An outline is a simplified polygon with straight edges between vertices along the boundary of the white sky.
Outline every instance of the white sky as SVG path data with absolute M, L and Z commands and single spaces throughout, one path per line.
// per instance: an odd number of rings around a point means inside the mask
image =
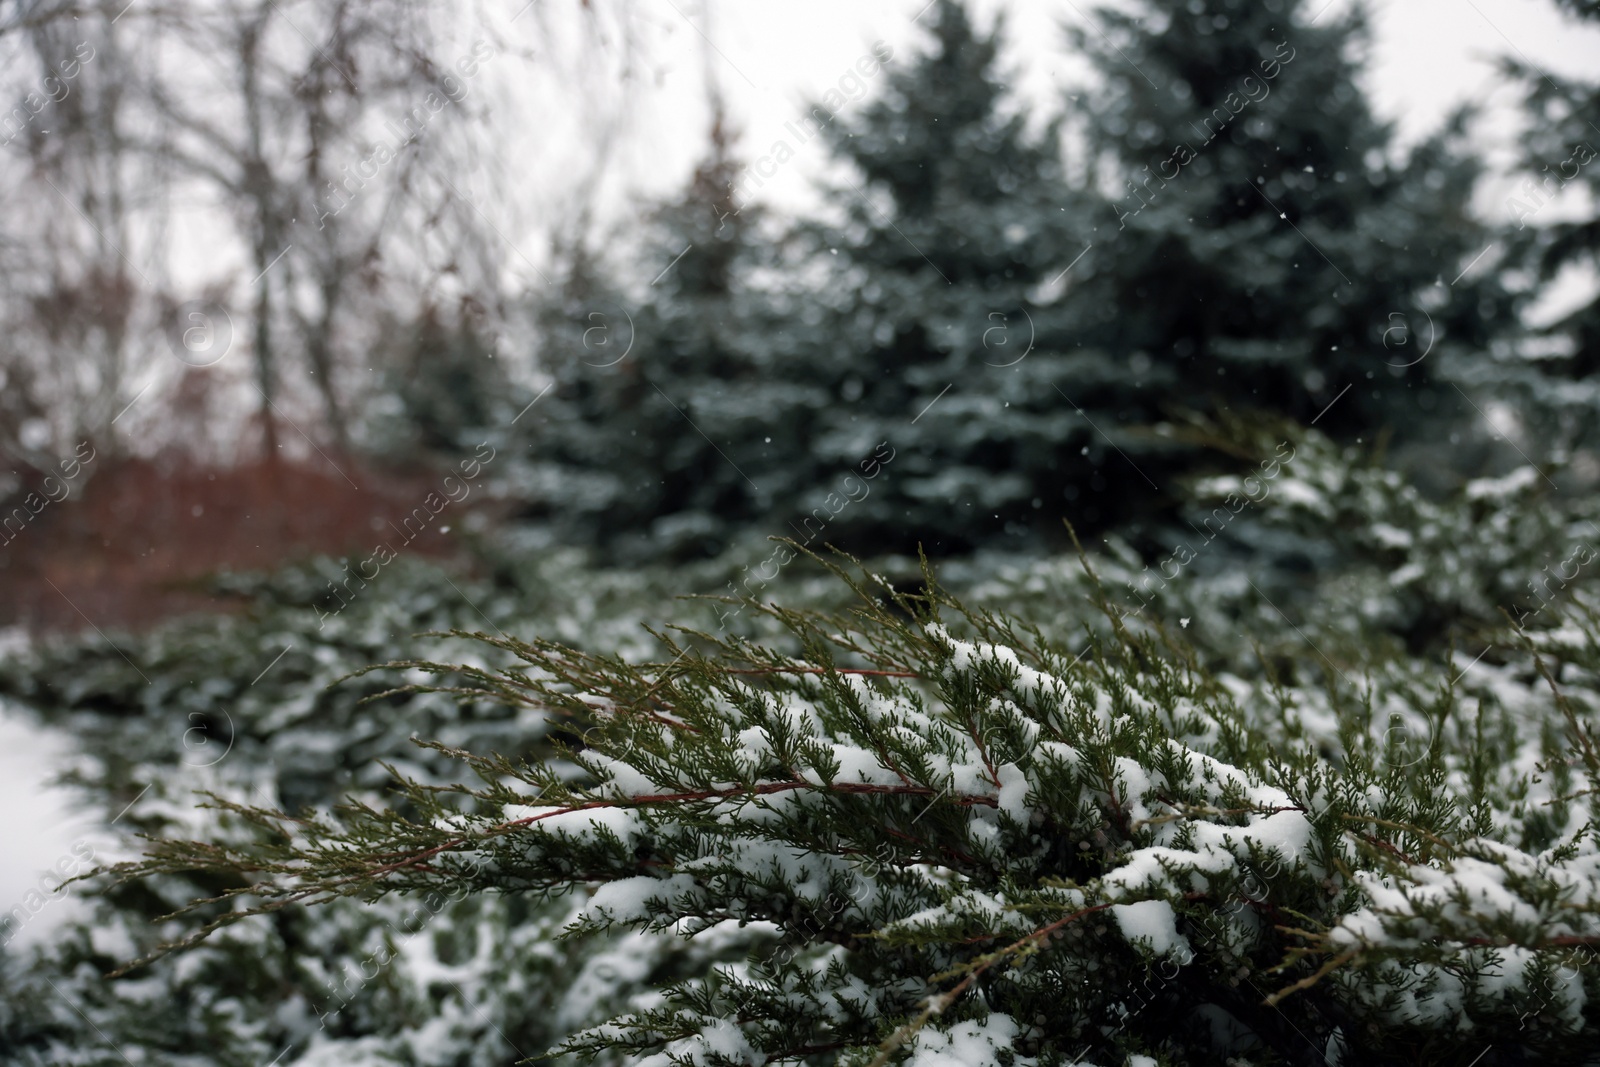
M 678 195 L 707 146 L 707 60 L 733 115 L 743 160 L 753 163 L 781 137 L 796 147 L 796 156 L 761 185 L 756 199 L 787 213 L 818 208 L 816 188 L 831 162 L 819 138 L 802 144 L 785 127 L 805 113 L 803 105 L 839 84 L 880 39 L 903 61 L 928 42 L 913 18 L 932 19 L 927 0 L 613 0 L 586 6 L 572 0 L 474 0 L 463 5 L 443 50 L 453 56 L 486 33 L 531 52 L 531 59 L 497 56 L 472 83 L 472 91 L 494 111 L 487 134 L 446 115 L 436 123 L 442 136 L 461 136 L 476 163 L 453 179 L 492 211 L 509 288 L 538 287 L 551 276 L 551 234 L 579 230 L 585 200 L 593 196 L 593 239 L 616 267 L 628 267 L 644 202 Z M 1551 0 L 1374 0 L 1374 49 L 1367 86 L 1379 114 L 1396 122 L 1403 145 L 1428 134 L 1455 106 L 1474 102 L 1487 112 L 1477 128 L 1482 154 L 1497 171 L 1511 166 L 1511 140 L 1521 120 L 1516 89 L 1494 70 L 1500 57 L 1514 53 L 1554 72 L 1590 78 L 1600 65 L 1600 30 L 1564 18 Z M 1091 81 L 1089 66 L 1068 50 L 1062 26 L 1090 21 L 1098 0 L 970 0 L 982 27 L 1006 12 L 1006 65 L 1019 95 L 1042 115 L 1058 108 L 1067 90 Z M 197 293 L 220 281 L 243 282 L 255 274 L 220 205 L 193 200 L 179 206 L 172 230 L 180 290 Z M 1503 218 L 1514 181 L 1485 181 L 1477 206 L 1485 215 Z M 1569 201 L 1540 210 L 1541 223 L 1582 207 Z M 1317 20 L 1337 18 L 1354 0 L 1329 0 Z M 337 158 L 360 159 L 362 145 L 334 148 Z M 235 290 L 235 307 L 245 307 L 249 295 Z M 882 73 L 866 79 L 869 93 Z
M 710 3 L 710 34 L 721 54 L 713 66 L 744 135 L 746 155 L 759 157 L 801 112 L 800 102 L 828 90 L 876 40 L 886 40 L 903 57 L 927 40 L 912 23 L 927 0 L 815 0 L 781 3 L 766 0 L 640 0 L 641 15 L 657 25 L 649 78 L 640 87 L 620 174 L 635 191 L 666 196 L 678 190 L 702 149 L 705 120 L 701 28 Z M 1499 56 L 1517 52 L 1551 72 L 1590 77 L 1600 68 L 1600 32 L 1563 17 L 1550 0 L 1390 0 L 1374 5 L 1374 54 L 1368 89 L 1380 115 L 1397 121 L 1402 142 L 1411 142 L 1431 131 L 1457 105 L 1476 102 L 1490 111 L 1483 125 L 1485 148 L 1497 164 L 1516 121 L 1516 92 L 1493 68 Z M 1067 53 L 1060 26 L 1092 19 L 1091 0 L 973 0 L 983 27 L 1003 8 L 1007 13 L 1008 62 L 1019 75 L 1016 88 L 1034 102 L 1054 107 L 1066 87 L 1088 80 L 1088 66 Z M 761 188 L 761 198 L 778 206 L 799 210 L 814 204 L 813 181 L 824 171 L 825 149 L 813 141 Z M 1331 0 L 1325 19 L 1348 7 L 1350 0 Z M 1488 191 L 1485 207 L 1504 201 L 1504 192 Z

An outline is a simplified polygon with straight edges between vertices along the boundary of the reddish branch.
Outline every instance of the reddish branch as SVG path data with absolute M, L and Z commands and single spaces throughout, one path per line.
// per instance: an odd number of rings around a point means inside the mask
M 1159 801 L 1186 815 L 1211 816 L 1227 816 L 1257 814 L 1271 815 L 1283 812 L 1296 812 L 1305 813 L 1309 810 L 1301 805 L 1257 806 L 1224 809 L 1189 805 L 1173 799 L 1164 793 L 1157 793 L 1156 796 Z
M 720 673 L 739 675 L 760 675 L 776 673 L 815 674 L 829 674 L 913 678 L 917 678 L 922 676 L 914 672 L 860 669 L 780 667 L 741 669 L 723 668 Z
M 828 790 L 852 794 L 873 794 L 935 796 L 935 790 L 926 786 L 902 786 L 839 782 L 818 784 L 802 780 L 764 783 L 749 788 L 737 787 L 724 790 L 711 790 L 673 794 L 634 796 L 627 799 L 636 803 L 651 803 L 717 799 L 745 794 L 764 795 L 800 789 Z M 952 795 L 952 799 L 962 806 L 981 805 L 998 808 L 997 798 L 985 796 Z M 621 806 L 619 802 L 601 802 L 613 806 Z
M 966 724 L 970 735 L 973 740 L 988 773 L 990 779 L 997 790 L 1002 788 L 996 768 L 989 755 L 977 727 L 975 718 L 970 718 Z
M 763 783 L 755 786 L 654 795 L 640 795 L 614 800 L 597 800 L 569 806 L 498 824 L 484 832 L 483 837 L 490 837 L 555 816 L 596 809 L 720 799 L 744 795 L 769 795 L 800 789 L 824 790 L 851 794 L 932 796 L 936 791 L 927 786 L 897 786 L 839 782 L 819 784 L 801 780 Z M 433 857 L 467 842 L 467 837 L 456 837 L 365 873 L 370 877 L 377 877 L 409 867 L 417 867 Z M 980 805 L 998 808 L 996 797 L 952 795 L 950 799 L 962 806 Z M 382 859 L 394 853 L 373 857 Z
M 1560 935 L 1543 939 L 1539 944 L 1520 946 L 1527 949 L 1585 947 L 1600 944 L 1600 935 Z M 1479 937 L 1464 939 L 1461 943 L 1472 946 L 1484 946 L 1503 947 L 1507 944 L 1504 939 Z
M 1371 845 L 1401 860 L 1412 867 L 1418 865 L 1418 861 L 1393 844 L 1366 832 L 1356 831 L 1356 836 Z
M 1084 908 L 1033 931 L 1009 945 L 991 954 L 975 966 L 960 982 L 936 999 L 930 999 L 927 1007 L 917 1020 L 903 1027 L 882 1045 L 871 1067 L 879 1067 L 886 1062 L 900 1044 L 924 1025 L 931 1015 L 948 1007 L 968 989 L 977 978 L 996 963 L 1026 948 L 1030 942 L 1041 941 L 1066 925 L 1086 915 L 1113 907 L 1109 902 Z

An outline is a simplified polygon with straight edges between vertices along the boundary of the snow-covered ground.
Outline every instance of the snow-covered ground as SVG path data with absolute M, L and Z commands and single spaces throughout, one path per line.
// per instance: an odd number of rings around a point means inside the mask
M 63 879 L 90 869 L 105 848 L 106 836 L 97 814 L 81 809 L 70 790 L 53 782 L 66 763 L 72 744 L 71 737 L 36 725 L 25 712 L 0 699 L 0 810 L 7 812 L 6 829 L 0 837 L 0 943 L 21 946 L 37 942 L 58 926 L 74 905 L 52 893 Z

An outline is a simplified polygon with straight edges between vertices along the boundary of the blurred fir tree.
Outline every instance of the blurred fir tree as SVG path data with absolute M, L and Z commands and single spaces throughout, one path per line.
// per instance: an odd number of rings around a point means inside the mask
M 1468 269 L 1487 237 L 1467 209 L 1480 167 L 1460 148 L 1467 114 L 1403 154 L 1356 84 L 1365 29 L 1360 12 L 1321 24 L 1298 1 L 1143 0 L 1135 14 L 1100 13 L 1106 36 L 1076 35 L 1105 84 L 1077 106 L 1089 152 L 1077 181 L 1068 179 L 1057 118 L 1037 123 L 1010 94 L 999 60 L 1001 27 L 979 31 L 960 0 L 939 0 L 926 18 L 932 46 L 904 62 L 879 45 L 871 73 L 881 87 L 852 117 L 826 96 L 804 120 L 844 165 L 828 192 L 828 211 L 778 241 L 751 208 L 721 123 L 686 195 L 656 213 L 644 302 L 630 299 L 581 260 L 543 325 L 554 388 L 529 419 L 537 427 L 525 493 L 536 516 L 620 559 L 716 553 L 742 537 L 781 533 L 870 553 L 925 547 L 937 554 L 1050 541 L 1064 515 L 1088 531 L 1174 519 L 1178 477 L 1231 462 L 1168 424 L 1174 414 L 1269 411 L 1350 439 L 1401 428 L 1420 439 L 1466 405 L 1434 378 L 1445 353 L 1477 353 L 1510 318 L 1493 270 Z
M 850 168 L 829 194 L 841 224 L 810 229 L 821 259 L 835 268 L 821 300 L 828 311 L 811 358 L 837 398 L 822 414 L 815 452 L 827 468 L 846 470 L 857 457 L 884 444 L 895 457 L 887 477 L 839 518 L 828 539 L 873 550 L 910 547 L 920 540 L 941 554 L 995 541 L 1015 544 L 1059 531 L 1063 512 L 1091 526 L 1128 514 L 1127 504 L 1150 492 L 1132 457 L 1160 445 L 1132 439 L 1108 416 L 1111 408 L 1152 384 L 1073 344 L 1060 297 L 1068 275 L 1092 268 L 1089 197 L 1065 183 L 1055 121 L 1033 130 L 1026 111 L 1011 98 L 997 60 L 1002 28 L 979 33 L 962 3 L 940 0 L 928 19 L 933 47 L 909 62 L 890 66 L 882 90 L 855 120 L 831 122 L 823 128 L 834 154 Z
M 393 381 L 393 394 L 398 398 L 404 422 L 415 446 L 426 452 L 451 455 L 472 447 L 501 416 L 509 380 L 493 357 L 492 346 L 482 337 L 475 321 L 482 317 L 471 301 L 463 301 L 459 314 L 452 316 L 432 305 L 426 306 L 416 320 L 405 328 L 404 345 L 405 357 Z
M 567 538 L 598 547 L 615 559 L 709 555 L 725 548 L 734 531 L 750 526 L 815 480 L 807 443 L 808 414 L 827 401 L 787 345 L 772 294 L 754 287 L 750 278 L 782 250 L 759 239 L 760 211 L 737 209 L 733 186 L 739 166 L 721 115 L 713 124 L 709 154 L 682 197 L 657 209 L 651 220 L 645 297 L 634 299 L 585 255 L 575 256 L 561 298 L 541 310 L 545 370 L 554 377 L 552 390 L 528 415 L 531 461 L 526 470 L 530 517 L 551 521 Z
M 497 428 L 514 416 L 517 389 L 508 368 L 495 358 L 496 336 L 484 305 L 467 295 L 454 306 L 429 300 L 408 316 L 384 316 L 379 322 L 372 352 L 387 353 L 378 369 L 380 386 L 368 395 L 360 432 L 363 452 L 376 460 L 407 465 L 440 461 L 452 465 L 487 439 L 499 439 Z
M 1375 118 L 1359 86 L 1360 61 L 1369 40 L 1363 8 L 1335 17 L 1302 0 L 1141 0 L 1126 10 L 1100 9 L 1092 32 L 1075 26 L 1070 32 L 1104 79 L 1083 110 L 1099 183 L 1112 190 L 1109 211 L 1095 238 L 1105 253 L 1079 280 L 1087 343 L 1103 347 L 1131 371 L 1151 365 L 1178 385 L 1167 397 L 1208 409 L 1267 409 L 1345 438 L 1420 427 L 1465 405 L 1436 382 L 1442 353 L 1480 351 L 1506 320 L 1508 306 L 1490 270 L 1463 270 L 1490 241 L 1468 206 L 1481 167 L 1462 142 L 1468 115 L 1460 112 L 1437 133 L 1403 153 L 1390 125 Z
M 1560 274 L 1600 266 L 1600 219 L 1592 210 L 1600 191 L 1600 84 L 1560 77 L 1521 58 L 1506 63 L 1507 71 L 1526 86 L 1529 123 L 1522 136 L 1523 164 L 1530 174 L 1504 203 L 1513 225 L 1508 234 L 1509 261 L 1528 268 L 1533 281 L 1527 295 L 1536 300 Z M 1596 392 L 1600 385 L 1600 295 L 1592 294 L 1587 300 L 1540 325 L 1526 351 L 1544 374 L 1533 381 L 1536 406 L 1557 417 L 1561 439 L 1594 445 Z M 1557 0 L 1563 10 L 1588 23 L 1600 23 L 1600 3 L 1595 0 Z M 1574 189 L 1587 192 L 1588 212 L 1574 216 Z

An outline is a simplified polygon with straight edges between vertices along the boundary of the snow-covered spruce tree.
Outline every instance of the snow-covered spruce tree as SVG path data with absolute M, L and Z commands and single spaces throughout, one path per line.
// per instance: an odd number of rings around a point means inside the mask
M 1528 282 L 1521 294 L 1534 304 L 1547 295 L 1558 277 L 1593 268 L 1600 260 L 1600 215 L 1595 210 L 1600 178 L 1600 82 L 1566 77 L 1528 64 L 1524 56 L 1506 56 L 1505 68 L 1526 89 L 1526 125 L 1521 138 L 1520 183 L 1502 203 L 1507 222 L 1501 243 L 1506 264 L 1524 269 Z M 1595 413 L 1600 404 L 1600 297 L 1593 297 L 1552 319 L 1544 314 L 1519 344 L 1503 346 L 1492 372 L 1481 372 L 1475 382 L 1485 396 L 1500 400 L 1519 395 L 1527 401 L 1520 414 L 1546 437 L 1593 452 L 1597 446 Z M 1600 23 L 1600 4 L 1592 0 L 1558 0 L 1560 8 L 1589 28 Z
M 719 117 L 712 127 L 707 156 L 682 195 L 651 213 L 641 297 L 581 254 L 558 299 L 540 308 L 543 369 L 553 378 L 551 392 L 527 412 L 510 491 L 526 503 L 523 516 L 550 524 L 568 542 L 598 547 L 602 558 L 634 562 L 651 557 L 686 558 L 713 555 L 735 541 L 738 530 L 772 514 L 776 501 L 793 502 L 815 492 L 823 479 L 812 451 L 814 414 L 833 400 L 810 364 L 796 356 L 772 294 L 754 283 L 759 275 L 780 290 L 787 282 L 782 247 L 763 242 L 763 214 L 756 205 L 740 205 L 732 189 L 739 167 L 731 132 Z M 844 464 L 847 473 L 874 450 L 868 445 Z
M 1600 761 L 1587 704 L 1570 701 L 1557 674 L 1593 687 L 1597 629 L 1583 629 L 1574 672 L 1542 666 L 1551 699 L 1518 710 L 1542 757 L 1535 766 L 1502 767 L 1503 738 L 1467 728 L 1411 765 L 1384 759 L 1390 741 L 1351 721 L 1322 725 L 1343 743 L 1333 759 L 1310 744 L 1268 743 L 1252 724 L 1266 710 L 1242 706 L 1164 634 L 1127 629 L 1102 597 L 1113 635 L 1080 657 L 1003 616 L 966 610 L 931 579 L 916 596 L 830 563 L 861 599 L 851 614 L 827 616 L 750 603 L 789 635 L 766 644 L 687 631 L 664 635 L 661 660 L 642 666 L 549 642 L 480 637 L 520 660 L 508 671 L 402 663 L 464 677 L 461 696 L 493 694 L 569 717 L 572 742 L 560 758 L 531 764 L 456 751 L 480 784 L 407 788 L 408 813 L 366 805 L 296 817 L 226 801 L 222 807 L 259 830 L 254 840 L 154 841 L 146 860 L 119 868 L 123 884 L 200 870 L 228 888 L 196 910 L 203 924 L 180 947 L 242 919 L 297 904 L 427 893 L 582 899 L 567 938 L 640 930 L 699 946 L 639 1009 L 567 1036 L 560 1050 L 609 1062 L 716 1065 L 794 1062 L 1019 1064 L 1214 1063 L 1522 1063 L 1533 1053 L 1578 1063 L 1595 1051 L 1600 931 Z M 1438 715 L 1453 714 L 1454 688 L 1439 682 Z M 715 965 L 734 946 L 747 958 Z
M 1420 434 L 1430 416 L 1464 408 L 1455 392 L 1432 382 L 1442 351 L 1478 351 L 1507 317 L 1492 273 L 1480 270 L 1445 286 L 1490 240 L 1468 208 L 1480 167 L 1463 141 L 1465 115 L 1403 154 L 1395 147 L 1392 126 L 1375 117 L 1359 82 L 1359 55 L 1369 39 L 1362 9 L 1327 14 L 1309 0 L 1141 0 L 1126 8 L 1100 8 L 1090 26 L 1073 27 L 1075 43 L 1091 57 L 1103 82 L 1080 97 L 1101 180 L 1115 189 L 1094 239 L 1105 255 L 1077 286 L 1086 324 L 1081 343 L 1104 349 L 1138 376 L 1177 379 L 1165 392 L 1197 407 L 1267 410 L 1306 423 L 1324 413 L 1317 425 L 1341 440 L 1391 427 Z M 1438 340 L 1431 359 L 1418 358 Z
M 928 550 L 944 554 L 1040 531 L 1057 538 L 1061 510 L 1098 524 L 1114 518 L 1108 463 L 1123 463 L 1091 423 L 1112 427 L 1115 446 L 1140 452 L 1169 444 L 1123 440 L 1110 411 L 1136 388 L 1109 362 L 1073 349 L 1059 301 L 1062 275 L 1089 243 L 1077 233 L 1087 200 L 1065 184 L 1054 130 L 1034 131 L 1025 107 L 1008 93 L 998 63 L 999 31 L 980 33 L 956 0 L 942 0 L 926 17 L 933 45 L 905 59 L 883 45 L 862 57 L 874 95 L 852 115 L 826 96 L 791 128 L 828 145 L 845 170 L 828 191 L 827 221 L 804 221 L 779 239 L 751 199 L 751 169 L 742 170 L 720 134 L 687 195 L 655 216 L 647 299 L 635 307 L 596 277 L 579 279 L 547 336 L 555 389 L 527 417 L 537 431 L 528 481 L 519 493 L 573 537 L 626 556 L 697 554 L 725 547 L 753 523 L 815 542 L 913 550 L 905 529 L 939 530 Z M 629 357 L 612 364 L 624 332 L 634 341 Z M 1095 395 L 1087 416 L 1074 409 L 1078 392 Z M 787 142 L 758 167 L 793 153 Z M 627 326 L 612 308 L 634 307 Z
M 1066 183 L 1055 122 L 1039 123 L 1007 87 L 1008 74 L 999 62 L 1002 26 L 981 32 L 958 0 L 940 0 L 923 19 L 933 40 L 920 54 L 895 58 L 858 114 L 829 122 L 822 130 L 843 170 L 827 192 L 837 223 L 807 228 L 829 280 L 813 299 L 826 313 L 814 329 L 797 322 L 810 362 L 837 399 L 821 413 L 814 451 L 834 468 L 846 469 L 859 452 L 886 440 L 896 452 L 893 467 L 867 498 L 843 511 L 826 535 L 835 544 L 913 550 L 907 530 L 939 531 L 926 548 L 942 556 L 983 544 L 1059 538 L 1062 513 L 1096 528 L 1146 508 L 1150 491 L 1117 453 L 1118 447 L 1139 458 L 1171 449 L 1170 443 L 1126 433 L 1115 414 L 1152 386 L 1096 352 L 1082 350 L 1061 295 L 1071 280 L 1099 267 L 1088 196 Z

